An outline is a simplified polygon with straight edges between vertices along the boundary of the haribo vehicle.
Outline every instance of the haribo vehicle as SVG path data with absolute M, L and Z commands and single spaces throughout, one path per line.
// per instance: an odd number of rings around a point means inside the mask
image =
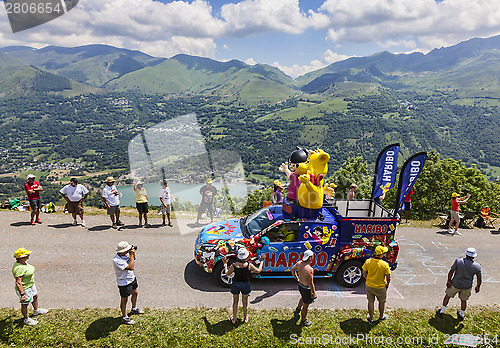
M 245 246 L 250 252 L 250 261 L 258 264 L 261 253 L 265 256 L 263 272 L 254 276 L 258 278 L 292 278 L 290 269 L 302 256 L 303 252 L 309 249 L 315 254 L 312 264 L 316 277 L 331 277 L 335 275 L 339 283 L 346 287 L 354 287 L 362 283 L 362 267 L 364 260 L 371 257 L 377 245 L 387 246 L 389 250 L 384 259 L 395 269 L 399 247 L 394 238 L 398 218 L 372 200 L 345 200 L 329 201 L 325 200 L 321 209 L 315 210 L 315 214 L 294 214 L 293 207 L 286 203 L 265 207 L 246 217 L 211 223 L 201 230 L 196 240 L 194 256 L 197 264 L 207 272 L 212 273 L 217 281 L 224 286 L 230 286 L 232 279 L 225 275 L 222 260 L 224 256 L 228 257 L 230 263 L 236 260 L 237 249 Z M 310 216 L 300 218 L 295 216 Z

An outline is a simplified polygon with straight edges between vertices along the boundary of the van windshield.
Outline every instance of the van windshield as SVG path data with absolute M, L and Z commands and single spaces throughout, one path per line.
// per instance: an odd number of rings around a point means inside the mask
M 266 207 L 252 214 L 245 218 L 244 223 L 244 229 L 247 238 L 255 235 L 271 225 L 276 222 L 268 207 Z

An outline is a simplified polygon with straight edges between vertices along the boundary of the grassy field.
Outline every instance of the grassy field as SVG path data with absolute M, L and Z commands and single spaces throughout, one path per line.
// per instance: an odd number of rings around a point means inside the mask
M 39 318 L 39 325 L 32 327 L 23 326 L 19 309 L 0 308 L 0 346 L 31 347 L 57 346 L 62 347 L 282 347 L 304 346 L 393 347 L 445 347 L 444 341 L 452 334 L 470 334 L 488 338 L 494 347 L 499 345 L 492 342 L 499 334 L 500 310 L 498 306 L 469 308 L 464 322 L 457 322 L 454 308 L 448 311 L 454 315 L 445 314 L 443 318 L 436 318 L 433 310 L 406 311 L 401 309 L 389 310 L 389 320 L 371 325 L 366 322 L 366 310 L 311 310 L 309 317 L 314 324 L 308 328 L 296 325 L 298 317 L 294 317 L 291 309 L 250 310 L 250 321 L 245 325 L 240 318 L 234 326 L 230 323 L 228 309 L 191 308 L 162 310 L 147 308 L 144 315 L 134 317 L 136 324 L 132 326 L 122 325 L 118 309 L 99 308 L 78 310 L 56 309 Z

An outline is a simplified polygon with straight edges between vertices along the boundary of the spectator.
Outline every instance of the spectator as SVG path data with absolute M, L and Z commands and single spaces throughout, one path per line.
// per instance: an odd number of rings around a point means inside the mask
M 465 312 L 467 305 L 467 301 L 471 295 L 474 275 L 476 275 L 476 283 L 475 292 L 479 293 L 482 280 L 481 267 L 479 263 L 475 262 L 474 259 L 477 255 L 475 248 L 468 248 L 465 253 L 466 257 L 464 258 L 457 258 L 449 270 L 446 286 L 445 296 L 443 300 L 442 307 L 436 314 L 442 318 L 451 297 L 452 298 L 458 293 L 461 304 L 461 310 L 457 311 L 458 320 L 463 320 L 465 316 Z
M 386 199 L 385 198 L 386 192 L 385 190 L 382 194 L 383 195 L 377 196 L 379 197 L 374 198 L 374 202 L 375 202 L 381 206 L 382 206 L 382 200 Z
M 356 184 L 352 183 L 350 187 L 350 189 L 347 194 L 347 199 L 350 200 L 354 200 L 355 198 L 356 192 L 355 192 L 358 186 Z
M 238 260 L 232 264 L 228 268 L 227 264 L 228 260 L 225 256 L 223 259 L 225 274 L 229 276 L 234 273 L 233 280 L 231 286 L 231 292 L 233 295 L 233 306 L 232 304 L 233 313 L 230 319 L 233 324 L 235 324 L 237 319 L 237 313 L 240 293 L 241 291 L 243 309 L 244 323 L 248 323 L 249 317 L 247 313 L 248 309 L 248 297 L 251 291 L 250 277 L 251 273 L 258 273 L 262 272 L 265 256 L 261 255 L 261 261 L 258 268 L 249 262 L 249 251 L 245 248 L 239 248 L 237 256 Z
M 113 259 L 113 265 L 121 298 L 120 307 L 122 315 L 122 323 L 132 325 L 135 323 L 126 312 L 128 297 L 131 296 L 132 309 L 131 310 L 130 315 L 137 314 L 143 314 L 144 310 L 137 308 L 138 289 L 137 291 L 138 285 L 134 272 L 136 256 L 136 247 L 130 244 L 126 241 L 123 241 L 117 244 L 116 252 L 117 252 Z
M 169 188 L 168 187 L 168 183 L 166 179 L 162 180 L 163 185 L 159 193 L 159 196 L 161 204 L 161 211 L 163 220 L 162 225 L 162 226 L 166 226 L 165 220 L 165 216 L 169 217 L 168 218 L 168 226 L 172 227 L 173 226 L 171 222 L 171 202 L 174 202 L 173 196 L 172 196 Z
M 311 250 L 305 250 L 302 260 L 299 261 L 292 267 L 291 272 L 294 278 L 299 282 L 298 287 L 301 297 L 295 310 L 293 315 L 297 316 L 301 313 L 301 319 L 300 326 L 308 326 L 313 325 L 311 321 L 307 319 L 308 307 L 317 297 L 313 280 L 314 270 L 311 266 L 314 254 Z
M 409 212 L 411 209 L 411 197 L 413 194 L 413 190 L 411 187 L 410 191 L 404 200 L 404 206 L 406 223 L 408 223 L 408 218 Z
M 115 181 L 113 177 L 108 177 L 106 180 L 106 185 L 103 189 L 102 194 L 102 199 L 107 209 L 107 213 L 110 217 L 112 223 L 112 227 L 116 229 L 119 226 L 125 225 L 120 221 L 120 194 L 117 189 L 115 185 L 114 186 Z
M 272 204 L 276 204 L 284 202 L 283 201 L 283 194 L 282 196 L 283 187 L 280 181 L 275 179 L 272 194 L 272 200 L 271 198 Z
M 379 316 L 378 320 L 381 321 L 387 319 L 387 315 L 384 314 L 388 287 L 390 282 L 390 271 L 389 264 L 385 261 L 382 258 L 389 248 L 378 245 L 375 249 L 374 257 L 367 259 L 362 267 L 362 273 L 366 280 L 366 290 L 368 302 L 368 314 L 367 319 L 370 324 L 373 324 L 375 298 L 377 298 L 379 305 Z
M 84 214 L 83 202 L 87 197 L 89 193 L 88 189 L 82 185 L 78 184 L 78 180 L 76 178 L 72 178 L 69 184 L 63 187 L 60 191 L 61 195 L 67 202 L 67 210 L 71 213 L 74 220 L 73 225 L 76 226 L 77 224 L 77 215 L 80 216 L 82 223 L 82 227 L 85 227 Z
M 134 191 L 136 199 L 136 206 L 139 216 L 139 226 L 142 226 L 142 220 L 144 216 L 144 227 L 148 227 L 152 226 L 148 223 L 148 216 L 147 218 L 148 211 L 148 207 L 149 203 L 146 190 L 143 186 L 143 182 L 139 180 L 134 186 Z
M 459 215 L 460 205 L 467 202 L 470 197 L 469 193 L 465 196 L 458 198 L 459 194 L 455 192 L 453 194 L 452 192 L 451 205 L 451 220 L 450 218 L 448 233 L 451 233 L 455 235 L 461 235 L 458 231 L 458 230 L 460 223 L 460 217 Z M 454 223 L 456 223 L 454 233 L 452 228 Z
M 41 206 L 40 191 L 43 191 L 43 187 L 38 182 L 34 180 L 36 176 L 32 174 L 28 174 L 27 178 L 27 182 L 24 186 L 27 193 L 28 198 L 31 211 L 31 216 L 30 221 L 31 225 L 35 225 L 37 223 L 42 223 L 39 217 L 40 213 Z
M 198 225 L 201 217 L 204 212 L 208 209 L 211 219 L 211 224 L 214 219 L 214 198 L 217 193 L 217 189 L 211 184 L 213 183 L 211 179 L 206 179 L 206 185 L 202 186 L 199 191 L 202 196 L 202 200 L 199 207 L 198 211 L 197 220 L 195 225 Z
M 38 321 L 28 316 L 28 307 L 31 302 L 34 310 L 33 315 L 34 316 L 45 314 L 49 311 L 46 309 L 39 308 L 38 303 L 38 295 L 34 279 L 34 275 L 35 267 L 27 262 L 29 257 L 32 252 L 23 248 L 18 248 L 13 255 L 16 260 L 12 268 L 12 273 L 15 279 L 15 288 L 16 292 L 19 297 L 21 305 L 21 311 L 24 318 L 24 324 L 32 326 L 37 325 Z

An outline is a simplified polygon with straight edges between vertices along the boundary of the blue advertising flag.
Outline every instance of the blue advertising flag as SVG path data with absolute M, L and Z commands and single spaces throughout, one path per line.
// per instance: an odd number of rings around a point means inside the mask
M 396 181 L 397 169 L 397 163 L 399 151 L 399 143 L 395 143 L 388 146 L 381 151 L 377 158 L 375 169 L 375 175 L 374 179 L 373 188 L 372 198 L 376 198 L 381 196 L 391 189 L 394 185 Z
M 404 200 L 411 190 L 423 168 L 427 156 L 427 152 L 422 152 L 414 155 L 408 159 L 402 167 L 399 182 L 398 193 L 396 203 L 397 205 L 395 211 L 398 212 L 403 209 L 403 204 Z

